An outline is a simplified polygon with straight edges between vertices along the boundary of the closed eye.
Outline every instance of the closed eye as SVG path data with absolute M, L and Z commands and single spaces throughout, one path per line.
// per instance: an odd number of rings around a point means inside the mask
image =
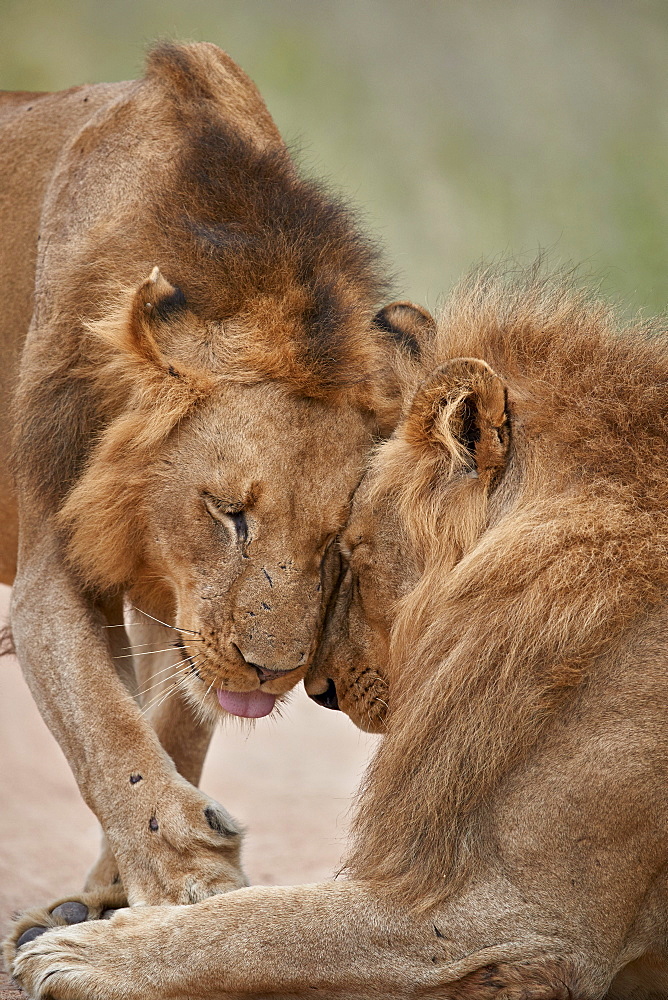
M 245 514 L 242 510 L 228 513 L 225 515 L 234 525 L 238 540 L 243 544 L 247 543 L 248 537 L 248 526 Z
M 237 506 L 205 492 L 202 495 L 204 503 L 208 512 L 213 519 L 229 528 L 233 528 L 235 536 L 242 545 L 248 541 L 248 525 L 244 511 Z

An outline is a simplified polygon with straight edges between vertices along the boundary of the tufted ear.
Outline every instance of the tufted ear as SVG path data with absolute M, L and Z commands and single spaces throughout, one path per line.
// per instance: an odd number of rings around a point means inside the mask
M 505 384 L 483 360 L 459 357 L 439 366 L 421 384 L 414 397 L 403 428 L 403 437 L 407 443 L 434 458 L 440 455 L 449 461 L 449 474 L 463 473 L 491 480 L 505 464 L 509 443 L 509 424 Z
M 148 279 L 141 283 L 134 294 L 131 304 L 126 346 L 145 361 L 163 369 L 170 369 L 162 355 L 156 339 L 156 332 L 160 323 L 167 320 L 186 307 L 185 297 L 179 288 L 172 286 L 163 276 L 156 265 Z
M 181 324 L 182 332 L 189 333 L 197 322 L 196 316 L 188 311 L 183 293 L 164 278 L 158 267 L 154 267 L 149 277 L 134 290 L 129 289 L 117 306 L 100 319 L 87 324 L 89 335 L 107 346 L 106 358 L 97 365 L 96 379 L 102 391 L 111 399 L 116 398 L 124 405 L 130 393 L 160 393 L 168 410 L 173 404 L 182 411 L 195 399 L 211 391 L 215 381 L 210 374 L 183 360 L 183 350 L 176 359 L 169 356 L 172 339 L 167 326 Z M 164 393 L 167 386 L 172 402 L 167 405 Z
M 401 350 L 413 360 L 418 361 L 423 352 L 426 342 L 432 338 L 436 331 L 436 322 L 427 310 L 408 301 L 397 301 L 384 306 L 375 316 L 373 322 L 376 327 L 391 336 Z
M 384 356 L 387 362 L 384 379 L 386 398 L 389 402 L 387 420 L 381 424 L 382 434 L 391 434 L 423 374 L 424 355 L 431 355 L 431 342 L 436 334 L 436 323 L 430 313 L 421 307 L 405 301 L 397 301 L 384 306 L 373 318 L 373 325 L 380 333 L 384 342 Z

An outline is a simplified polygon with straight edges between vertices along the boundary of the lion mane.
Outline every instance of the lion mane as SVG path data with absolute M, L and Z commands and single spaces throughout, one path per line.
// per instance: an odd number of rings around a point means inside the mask
M 128 206 L 81 234 L 62 267 L 57 323 L 63 333 L 34 371 L 26 372 L 15 405 L 15 465 L 17 475 L 49 509 L 59 508 L 58 521 L 70 536 L 69 557 L 88 585 L 104 588 L 128 581 L 137 541 L 128 530 L 144 486 L 146 460 L 196 404 L 223 382 L 250 385 L 277 379 L 303 397 L 353 406 L 374 415 L 387 431 L 396 417 L 396 402 L 388 397 L 388 333 L 371 324 L 373 306 L 385 289 L 376 246 L 360 230 L 350 209 L 317 182 L 301 177 L 253 85 L 226 55 L 212 45 L 159 44 L 149 55 L 145 79 L 137 82 L 132 97 L 142 102 L 147 129 L 173 141 L 173 161 L 159 169 Z M 87 151 L 97 128 L 95 118 L 75 139 L 69 157 Z M 157 260 L 163 273 L 137 290 L 137 274 L 148 274 Z M 127 112 L 121 99 L 112 114 L 119 117 Z M 211 331 L 213 323 L 224 329 L 224 338 Z
M 539 267 L 525 273 L 476 272 L 457 289 L 440 319 L 438 336 L 423 347 L 422 377 L 393 440 L 380 447 L 375 462 L 371 503 L 397 515 L 419 569 L 419 583 L 399 602 L 391 640 L 391 709 L 386 735 L 363 784 L 348 867 L 353 876 L 379 885 L 421 910 L 440 904 L 464 882 L 489 844 L 485 825 L 486 809 L 506 774 L 537 745 L 550 721 L 573 700 L 602 657 L 621 646 L 647 614 L 663 600 L 668 582 L 668 335 L 664 325 L 638 320 L 625 327 L 610 309 L 578 289 L 565 276 L 546 277 Z

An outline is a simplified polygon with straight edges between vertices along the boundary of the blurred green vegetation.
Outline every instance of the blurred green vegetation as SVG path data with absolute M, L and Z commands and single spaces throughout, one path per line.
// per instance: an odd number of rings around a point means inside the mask
M 144 46 L 157 37 L 211 40 L 227 50 L 257 82 L 285 138 L 300 145 L 307 170 L 329 178 L 361 207 L 370 225 L 386 244 L 398 293 L 433 305 L 472 262 L 511 253 L 530 259 L 538 248 L 548 248 L 552 260 L 580 262 L 631 309 L 665 310 L 668 251 L 668 4 L 661 0 L 183 0 L 0 0 L 0 88 L 57 89 L 81 82 L 130 78 L 140 73 Z

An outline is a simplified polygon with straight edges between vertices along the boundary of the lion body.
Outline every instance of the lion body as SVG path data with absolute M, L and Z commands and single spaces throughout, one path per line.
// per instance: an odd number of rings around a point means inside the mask
M 392 427 L 397 397 L 388 380 L 393 341 L 371 321 L 384 284 L 375 249 L 358 229 L 348 209 L 314 182 L 301 179 L 257 90 L 231 59 L 213 45 L 166 45 L 152 51 L 143 80 L 81 87 L 58 94 L 5 95 L 0 99 L 1 271 L 7 293 L 0 328 L 0 446 L 0 579 L 13 586 L 11 621 L 15 648 L 40 709 L 70 762 L 85 799 L 101 820 L 108 842 L 87 886 L 103 892 L 88 908 L 104 908 L 104 892 L 120 875 L 131 902 L 186 902 L 244 883 L 238 860 L 240 835 L 232 819 L 195 788 L 213 724 L 222 713 L 262 715 L 304 675 L 316 644 L 327 596 L 327 551 L 344 521 L 374 433 Z

